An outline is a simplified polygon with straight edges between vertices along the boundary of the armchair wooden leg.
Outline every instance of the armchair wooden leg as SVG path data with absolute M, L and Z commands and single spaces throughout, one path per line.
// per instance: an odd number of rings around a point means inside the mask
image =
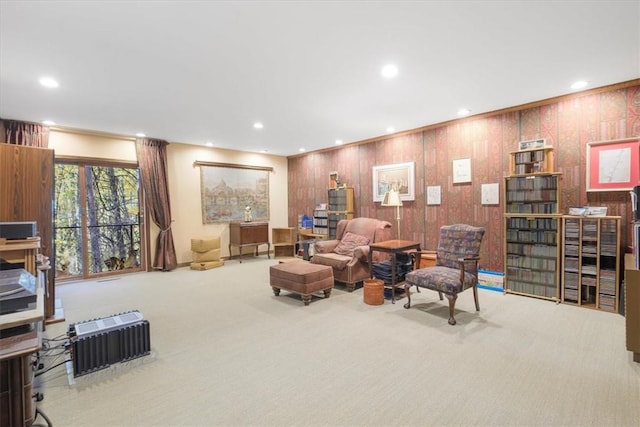
M 476 311 L 480 311 L 479 304 L 477 288 L 477 286 L 475 286 L 473 287 L 474 299 L 475 303 Z
M 442 300 L 443 300 L 443 297 L 442 292 L 439 291 L 438 293 L 439 295 L 439 299 Z
M 456 323 L 454 316 L 455 303 L 457 298 L 457 295 L 452 295 L 446 294 L 447 298 L 449 301 L 449 316 L 448 323 L 451 325 L 455 325 Z
M 409 284 L 405 284 L 404 286 L 404 290 L 408 300 L 408 302 L 404 304 L 404 308 L 407 309 L 411 308 L 410 307 L 411 302 L 410 295 L 410 289 L 411 285 Z M 419 287 L 416 287 L 418 290 L 419 292 Z

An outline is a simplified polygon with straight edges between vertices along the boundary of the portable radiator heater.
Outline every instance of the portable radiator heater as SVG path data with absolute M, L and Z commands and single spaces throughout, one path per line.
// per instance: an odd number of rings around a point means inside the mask
M 70 325 L 67 334 L 69 338 L 74 377 L 84 375 L 105 368 L 115 363 L 123 362 L 150 354 L 150 326 L 139 311 L 131 311 L 123 313 Z

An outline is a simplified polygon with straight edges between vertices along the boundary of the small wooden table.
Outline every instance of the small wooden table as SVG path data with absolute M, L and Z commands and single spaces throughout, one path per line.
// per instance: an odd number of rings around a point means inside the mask
M 388 241 L 377 242 L 369 245 L 368 261 L 371 277 L 373 279 L 372 259 L 372 255 L 374 251 L 389 253 L 391 254 L 392 273 L 391 292 L 391 299 L 392 303 L 395 303 L 395 288 L 400 284 L 396 282 L 396 254 L 412 250 L 420 251 L 420 243 L 418 242 L 406 240 L 386 240 Z

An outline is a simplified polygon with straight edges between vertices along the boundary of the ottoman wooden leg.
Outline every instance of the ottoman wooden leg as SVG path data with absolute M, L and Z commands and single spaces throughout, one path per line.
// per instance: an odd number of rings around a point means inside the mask
M 301 296 L 305 306 L 309 305 L 311 301 L 311 295 L 309 294 L 302 294 Z
M 280 292 L 280 289 L 275 287 L 272 287 L 273 291 L 275 296 L 279 296 Z
M 331 293 L 331 290 L 333 289 L 326 289 L 323 291 L 324 293 L 325 298 L 329 298 Z

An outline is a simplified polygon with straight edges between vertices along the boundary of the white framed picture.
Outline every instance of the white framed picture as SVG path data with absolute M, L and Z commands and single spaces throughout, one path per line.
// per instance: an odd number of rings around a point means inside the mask
M 499 183 L 488 183 L 481 185 L 481 205 L 495 205 L 499 204 Z
M 471 161 L 470 157 L 465 159 L 461 159 L 453 160 L 453 184 L 462 183 L 466 183 L 471 182 Z
M 427 205 L 440 205 L 441 203 L 441 187 L 439 186 L 427 186 Z

